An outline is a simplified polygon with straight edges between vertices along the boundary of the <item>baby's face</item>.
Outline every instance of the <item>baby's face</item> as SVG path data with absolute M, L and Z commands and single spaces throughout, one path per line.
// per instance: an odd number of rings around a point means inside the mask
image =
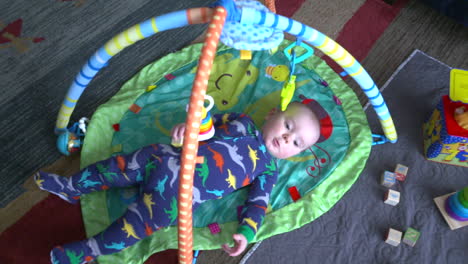
M 320 127 L 318 119 L 314 113 L 305 106 L 299 103 L 291 103 L 284 112 L 278 112 L 268 117 L 262 129 L 264 141 L 269 152 L 277 158 L 283 159 L 288 158 L 297 154 L 313 145 L 318 140 L 320 133 Z

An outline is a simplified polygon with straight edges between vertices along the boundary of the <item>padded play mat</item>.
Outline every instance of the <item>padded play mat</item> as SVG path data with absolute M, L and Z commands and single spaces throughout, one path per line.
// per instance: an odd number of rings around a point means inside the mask
M 298 100 L 299 94 L 315 99 L 325 108 L 332 118 L 334 127 L 333 133 L 328 140 L 293 158 L 279 161 L 280 175 L 270 199 L 270 205 L 262 227 L 254 238 L 254 242 L 301 227 L 325 213 L 343 196 L 356 180 L 364 167 L 370 151 L 372 140 L 366 117 L 355 94 L 327 64 L 315 55 L 295 66 L 296 90 L 293 100 Z M 91 119 L 81 154 L 81 168 L 119 153 L 128 153 L 152 143 L 170 143 L 170 131 L 172 126 L 185 121 L 186 109 L 200 54 L 201 44 L 195 44 L 175 53 L 170 54 L 146 67 L 123 85 L 119 92 L 106 103 L 100 106 Z M 276 52 L 261 51 L 252 52 L 252 60 L 241 60 L 239 51 L 222 45 L 218 49 L 208 86 L 207 93 L 215 99 L 215 105 L 211 113 L 240 112 L 250 115 L 258 127 L 262 125 L 264 117 L 272 107 L 279 107 L 281 90 L 289 75 L 290 61 L 282 51 L 291 42 L 284 40 Z M 237 207 L 243 204 L 247 192 L 244 188 L 224 198 L 207 202 L 194 212 L 194 249 L 215 249 L 230 241 L 237 227 Z M 88 237 L 98 233 L 121 215 L 138 194 L 136 189 L 128 188 L 103 191 L 87 195 L 81 201 L 84 221 Z M 143 263 L 152 253 L 170 248 L 177 248 L 177 226 L 173 226 L 159 230 L 136 245 L 116 254 L 99 257 L 99 263 Z M 293 186 L 297 188 L 302 198 L 295 203 L 291 198 L 287 189 Z M 206 226 L 214 222 L 219 222 L 222 232 L 214 236 Z M 116 124 L 120 125 L 117 132 L 112 126 Z

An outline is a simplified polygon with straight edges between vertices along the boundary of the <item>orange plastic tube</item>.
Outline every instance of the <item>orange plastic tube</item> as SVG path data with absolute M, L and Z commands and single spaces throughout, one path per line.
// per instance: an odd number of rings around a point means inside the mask
M 198 142 L 198 137 L 204 102 L 204 97 L 206 93 L 208 81 L 219 41 L 220 36 L 223 28 L 227 13 L 224 7 L 217 7 L 210 22 L 198 66 L 197 72 L 192 89 L 189 104 L 183 147 L 181 155 L 181 167 L 179 177 L 180 181 L 179 186 L 178 215 L 178 230 L 179 264 L 192 264 L 193 256 L 192 210 L 193 186 L 193 178 L 197 158 Z

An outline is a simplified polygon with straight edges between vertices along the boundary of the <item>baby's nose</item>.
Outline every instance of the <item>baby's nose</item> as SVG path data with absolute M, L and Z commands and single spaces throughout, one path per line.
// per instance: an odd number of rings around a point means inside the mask
M 283 134 L 282 137 L 286 144 L 287 142 L 288 144 L 289 135 L 287 134 Z

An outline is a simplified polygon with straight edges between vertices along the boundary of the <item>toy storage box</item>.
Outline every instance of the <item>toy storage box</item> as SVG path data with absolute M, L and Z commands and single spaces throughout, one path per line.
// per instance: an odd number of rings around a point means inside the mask
M 468 167 L 468 130 L 464 129 L 455 121 L 454 114 L 455 109 L 461 106 L 464 106 L 468 108 L 468 104 L 464 104 L 460 102 L 455 102 L 451 101 L 448 95 L 444 95 L 441 99 L 436 108 L 432 113 L 428 121 L 424 123 L 423 129 L 424 135 L 424 153 L 427 159 L 433 161 L 461 166 Z

